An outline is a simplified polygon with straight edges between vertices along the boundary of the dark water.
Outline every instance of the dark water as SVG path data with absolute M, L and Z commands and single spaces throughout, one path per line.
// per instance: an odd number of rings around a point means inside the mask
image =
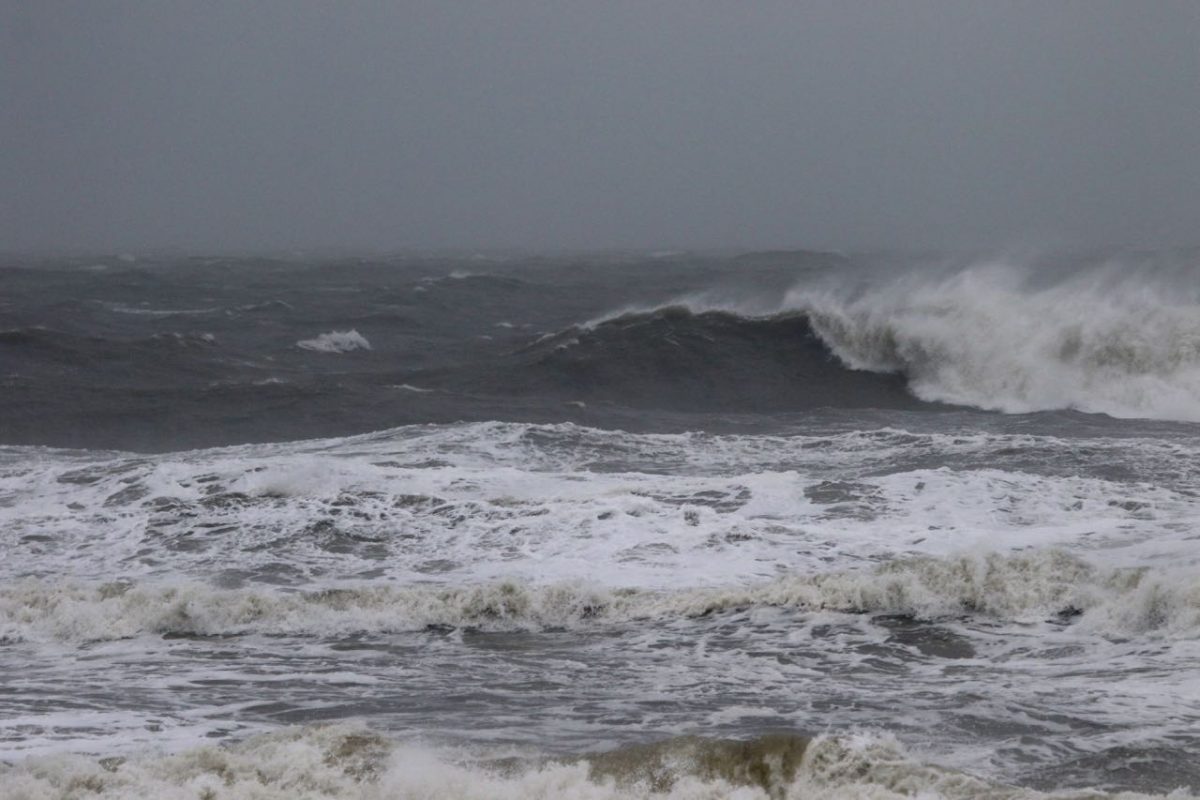
M 5 287 L 0 351 L 7 410 L 0 436 L 10 444 L 163 449 L 342 435 L 413 423 L 496 419 L 679 428 L 704 422 L 670 419 L 669 414 L 778 412 L 819 407 L 917 408 L 898 377 L 846 371 L 812 332 L 801 314 L 757 322 L 723 312 L 693 313 L 682 308 L 634 313 L 582 333 L 575 326 L 622 308 L 654 308 L 691 292 L 737 287 L 747 298 L 779 296 L 801 275 L 842 266 L 837 256 L 797 255 L 763 263 L 700 259 L 490 262 L 428 259 L 360 260 L 173 259 L 128 263 L 113 259 L 11 266 L 2 273 Z M 296 346 L 331 332 L 353 330 L 371 346 L 339 354 Z M 405 385 L 442 391 L 435 397 L 398 388 Z
M 873 796 L 1020 797 L 1048 790 L 1163 792 L 1200 783 L 1200 545 L 1195 523 L 1200 516 L 1200 286 L 1174 256 L 1052 257 L 1021 264 L 804 253 L 734 256 L 7 259 L 0 276 L 0 796 L 194 797 Z

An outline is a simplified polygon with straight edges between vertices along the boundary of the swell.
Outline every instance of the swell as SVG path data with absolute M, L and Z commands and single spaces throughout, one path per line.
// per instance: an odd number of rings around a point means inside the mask
M 31 326 L 0 331 L 0 351 L 7 359 L 34 363 L 43 362 L 77 365 L 89 363 L 92 359 L 111 357 L 116 343 L 97 336 L 79 336 L 39 326 Z
M 902 376 L 849 370 L 818 336 L 805 313 L 785 313 L 753 318 L 722 310 L 693 310 L 679 304 L 642 312 L 630 312 L 589 325 L 574 326 L 543 337 L 488 364 L 453 374 L 419 376 L 420 380 L 454 390 L 485 394 L 535 395 L 560 399 L 690 411 L 782 411 L 826 407 L 853 408 L 914 408 L 927 405 L 908 393 Z
M 169 352 L 182 347 L 211 347 L 217 344 L 216 336 L 202 332 L 162 332 L 129 338 L 106 337 L 97 335 L 84 336 L 39 326 L 0 330 L 0 351 L 14 357 L 30 357 L 60 362 L 85 364 L 95 360 L 123 360 L 135 355 Z
M 0 640 L 109 640 L 147 635 L 233 635 L 256 634 L 331 635 L 396 632 L 446 627 L 502 631 L 558 629 L 609 624 L 694 618 L 764 607 L 817 611 L 901 615 L 926 620 L 978 616 L 996 621 L 1024 623 L 1050 621 L 1102 636 L 1195 636 L 1200 634 L 1200 583 L 1195 576 L 1143 569 L 1101 569 L 1060 550 L 1044 550 L 1030 554 L 901 559 L 867 570 L 792 575 L 757 585 L 658 592 L 588 586 L 576 583 L 547 585 L 515 581 L 452 587 L 375 585 L 292 592 L 251 589 L 220 589 L 196 583 L 174 585 L 60 582 L 27 579 L 0 587 Z

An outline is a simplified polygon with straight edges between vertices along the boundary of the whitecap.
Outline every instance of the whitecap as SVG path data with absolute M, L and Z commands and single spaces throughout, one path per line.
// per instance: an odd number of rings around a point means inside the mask
M 299 348 L 315 352 L 334 354 L 343 353 L 361 349 L 370 350 L 372 348 L 368 340 L 355 329 L 344 331 L 331 331 L 310 339 L 298 341 L 296 344 Z

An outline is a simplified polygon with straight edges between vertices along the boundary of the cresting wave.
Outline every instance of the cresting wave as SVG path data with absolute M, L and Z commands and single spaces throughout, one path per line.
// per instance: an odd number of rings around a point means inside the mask
M 692 411 L 792 411 L 807 408 L 913 408 L 923 405 L 907 391 L 901 377 L 847 369 L 816 336 L 805 313 L 785 313 L 764 317 L 748 317 L 724 310 L 693 310 L 680 304 L 642 312 L 632 312 L 544 336 L 492 366 L 444 381 L 445 388 L 493 394 L 529 394 L 610 402 L 622 405 Z
M 820 737 L 779 734 L 740 741 L 686 737 L 567 759 L 474 757 L 394 742 L 366 728 L 342 724 L 293 728 L 259 736 L 225 747 L 209 746 L 167 756 L 89 758 L 84 756 L 37 758 L 12 766 L 0 766 L 0 799 L 33 800 L 81 796 L 104 798 L 146 797 L 221 800 L 335 798 L 390 800 L 585 798 L 589 800 L 622 800 L 626 798 L 671 798 L 675 800 L 785 800 L 805 798 L 986 798 L 990 800 L 1147 798 L 1153 795 L 1091 791 L 1045 793 L 992 783 L 958 772 L 920 763 L 889 739 L 874 736 Z M 1181 800 L 1194 796 L 1179 790 L 1167 796 Z
M 910 278 L 878 291 L 850 297 L 794 291 L 784 304 L 807 312 L 815 330 L 840 358 L 854 368 L 901 372 L 913 390 L 920 398 L 1013 412 L 1068 408 L 1120 416 L 1200 421 L 1200 303 L 1194 282 L 1184 284 L 1111 269 L 1078 275 L 1051 286 L 1033 287 L 1028 275 L 1001 264 L 967 270 L 937 281 Z
M 852 375 L 822 362 L 835 362 L 856 371 L 896 376 L 917 399 L 1014 413 L 1066 409 L 1128 417 L 1200 422 L 1200 293 L 1193 281 L 1110 267 L 1076 273 L 1055 283 L 1038 282 L 1035 270 L 1004 264 L 987 264 L 953 272 L 916 272 L 897 277 L 878 275 L 860 282 L 806 283 L 791 290 L 779 301 L 742 301 L 705 293 L 683 298 L 668 306 L 617 312 L 541 342 L 569 352 L 574 360 L 632 359 L 636 362 L 670 359 L 685 374 L 698 370 L 709 381 L 745 381 L 736 366 L 747 362 L 775 377 L 749 376 L 757 394 L 800 378 L 799 407 L 858 405 L 864 386 L 851 385 Z M 885 384 L 868 387 L 870 406 L 897 407 Z M 591 372 L 607 374 L 593 364 Z
M 759 607 L 781 607 L 801 610 L 904 615 L 924 620 L 980 615 L 1006 622 L 1038 622 L 1050 619 L 1098 635 L 1200 636 L 1200 582 L 1194 574 L 1173 574 L 1142 569 L 1099 569 L 1063 551 L 1046 550 L 1028 554 L 903 559 L 866 570 L 790 576 L 753 586 L 652 592 L 643 590 L 505 582 L 459 587 L 379 585 L 292 592 L 217 588 L 197 583 L 179 585 L 52 583 L 27 578 L 0 588 L 0 641 L 47 640 L 79 641 L 120 639 L 145 635 L 192 635 L 381 633 L 437 627 L 463 627 L 497 631 L 571 628 L 584 625 L 698 617 Z

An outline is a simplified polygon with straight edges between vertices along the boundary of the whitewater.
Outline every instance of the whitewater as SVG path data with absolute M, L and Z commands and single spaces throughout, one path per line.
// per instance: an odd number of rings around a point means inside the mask
M 373 258 L 96 258 L 6 262 L 0 349 L 0 798 L 511 798 L 1194 797 L 1200 788 L 1200 297 L 1189 254 L 1051 254 L 1028 260 L 788 254 L 485 258 L 415 255 Z

